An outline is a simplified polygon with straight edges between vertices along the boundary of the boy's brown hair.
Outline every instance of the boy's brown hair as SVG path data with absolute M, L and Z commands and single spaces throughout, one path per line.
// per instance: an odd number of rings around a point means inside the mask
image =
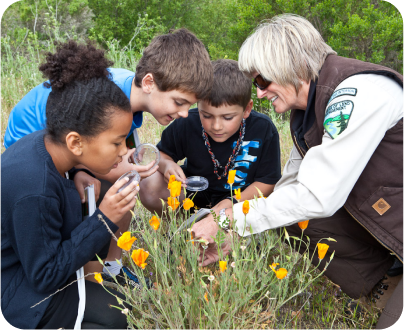
M 213 82 L 213 71 L 208 53 L 202 42 L 192 33 L 186 29 L 182 28 L 164 35 L 156 36 L 144 50 L 143 55 L 136 68 L 136 73 L 134 82 L 137 87 L 141 87 L 142 80 L 146 74 L 151 73 L 158 88 L 162 91 L 180 90 L 181 91 L 195 93 L 197 99 L 205 98 L 210 92 Z
M 238 105 L 245 109 L 251 99 L 252 80 L 248 78 L 239 70 L 237 61 L 228 59 L 221 59 L 212 62 L 212 64 L 214 75 L 214 79 L 213 86 L 209 95 L 202 100 L 217 108 L 218 107 L 224 105 Z

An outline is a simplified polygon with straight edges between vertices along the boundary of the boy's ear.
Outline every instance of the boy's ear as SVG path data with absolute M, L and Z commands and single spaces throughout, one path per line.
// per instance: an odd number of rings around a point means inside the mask
M 243 118 L 246 119 L 248 118 L 252 110 L 253 104 L 253 100 L 250 100 L 246 107 L 244 111 Z
M 142 88 L 145 93 L 150 93 L 154 86 L 154 79 L 152 74 L 150 73 L 149 73 L 145 75 L 142 80 Z
M 81 156 L 83 152 L 83 140 L 81 136 L 81 135 L 76 132 L 69 132 L 66 136 L 65 140 L 68 150 L 74 154 L 76 156 Z

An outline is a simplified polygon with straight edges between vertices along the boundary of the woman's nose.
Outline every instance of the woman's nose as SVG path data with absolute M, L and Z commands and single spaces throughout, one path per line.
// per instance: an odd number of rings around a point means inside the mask
M 262 90 L 258 88 L 257 89 L 257 98 L 261 99 L 262 98 L 265 96 L 266 92 L 266 90 Z

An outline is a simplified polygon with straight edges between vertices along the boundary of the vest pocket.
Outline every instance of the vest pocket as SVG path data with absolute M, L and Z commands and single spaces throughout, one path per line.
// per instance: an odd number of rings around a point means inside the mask
M 403 227 L 403 187 L 381 187 L 376 191 L 360 206 L 359 210 L 369 219 L 369 218 L 386 232 L 402 243 Z

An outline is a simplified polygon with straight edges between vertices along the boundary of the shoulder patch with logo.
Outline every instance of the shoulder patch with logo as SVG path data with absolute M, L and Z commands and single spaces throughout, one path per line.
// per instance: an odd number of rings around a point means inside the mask
M 330 106 L 326 109 L 324 122 L 323 125 L 325 130 L 330 136 L 333 140 L 337 137 L 347 128 L 349 120 L 353 110 L 354 106 L 353 102 L 349 100 L 345 100 L 336 103 Z
M 334 92 L 330 98 L 327 104 L 327 105 L 334 99 L 340 96 L 347 95 L 349 95 L 356 96 L 357 92 L 357 89 L 355 88 L 343 88 L 335 91 Z

